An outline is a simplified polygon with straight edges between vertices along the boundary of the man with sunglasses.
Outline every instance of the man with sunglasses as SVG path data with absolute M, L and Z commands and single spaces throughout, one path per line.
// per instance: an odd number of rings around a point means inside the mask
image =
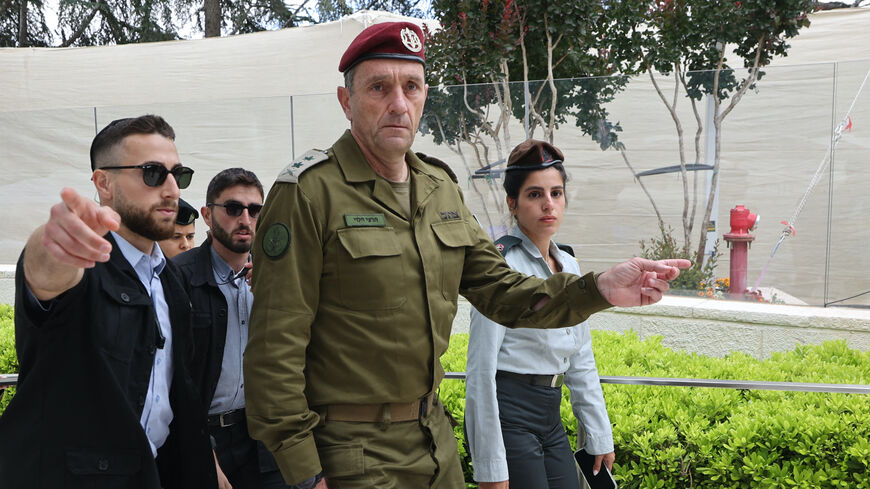
M 172 127 L 157 115 L 115 120 L 96 135 L 90 148 L 92 179 L 100 204 L 67 188 L 61 192 L 62 201 L 51 208 L 49 220 L 32 234 L 18 263 L 16 274 L 16 344 L 20 366 L 19 389 L 0 421 L 0 479 L 4 487 L 118 487 L 144 489 L 215 489 L 217 481 L 201 404 L 186 365 L 191 353 L 189 300 L 176 267 L 167 261 L 156 242 L 173 234 L 180 189 L 189 185 L 193 170 L 180 165 Z
M 246 276 L 250 266 L 250 251 L 254 239 L 256 222 L 262 207 L 264 194 L 262 185 L 254 173 L 241 168 L 231 168 L 219 172 L 208 184 L 205 206 L 201 208 L 202 217 L 209 229 L 208 237 L 202 245 L 173 259 L 181 271 L 192 303 L 195 353 L 191 364 L 194 380 L 198 385 L 204 406 L 208 413 L 208 430 L 212 438 L 222 489 L 227 482 L 235 489 L 286 488 L 273 457 L 267 449 L 249 436 L 245 416 L 244 378 L 242 374 L 242 359 L 247 340 L 249 319 L 253 298 Z
M 195 229 L 195 220 L 199 218 L 199 214 L 196 209 L 183 199 L 179 198 L 178 211 L 173 235 L 168 239 L 159 241 L 158 243 L 166 258 L 170 259 L 194 247 Z

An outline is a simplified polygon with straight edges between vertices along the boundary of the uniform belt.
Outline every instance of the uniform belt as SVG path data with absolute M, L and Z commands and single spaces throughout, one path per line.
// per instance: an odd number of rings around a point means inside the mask
M 498 370 L 496 374 L 496 378 L 508 378 L 523 383 L 541 386 L 554 387 L 561 387 L 564 379 L 564 374 L 547 375 L 527 374 L 522 374 L 508 371 Z
M 359 404 L 335 404 L 322 406 L 315 408 L 327 421 L 337 421 L 379 423 L 401 422 L 414 421 L 427 416 L 437 402 L 437 395 L 431 394 L 420 399 L 407 403 Z
M 227 427 L 238 423 L 245 422 L 246 418 L 245 408 L 242 408 L 217 414 L 209 415 L 207 423 L 209 427 Z

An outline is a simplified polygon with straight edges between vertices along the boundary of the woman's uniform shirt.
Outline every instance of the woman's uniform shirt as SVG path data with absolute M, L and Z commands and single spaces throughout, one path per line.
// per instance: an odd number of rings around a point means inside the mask
M 495 376 L 497 369 L 523 374 L 565 374 L 565 383 L 569 388 L 573 412 L 586 431 L 585 449 L 591 454 L 605 454 L 613 451 L 612 431 L 592 350 L 590 331 L 586 322 L 566 328 L 543 330 L 525 328 L 509 329 L 488 319 L 476 310 L 472 308 L 468 352 L 466 398 L 466 427 L 473 463 L 475 480 L 490 482 L 508 480 L 509 476 L 499 417 Z M 505 261 L 514 269 L 526 274 L 546 278 L 553 274 L 537 247 L 516 225 L 509 233 L 522 241 L 505 252 Z M 579 264 L 570 254 L 560 249 L 551 240 L 549 252 L 562 267 L 561 271 L 581 275 Z

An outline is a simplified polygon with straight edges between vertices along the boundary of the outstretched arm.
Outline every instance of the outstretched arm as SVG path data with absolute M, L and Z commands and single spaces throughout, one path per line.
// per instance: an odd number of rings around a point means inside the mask
M 23 266 L 27 283 L 34 295 L 40 300 L 50 300 L 76 285 L 81 280 L 85 268 L 93 267 L 95 263 L 108 261 L 111 248 L 110 243 L 101 236 L 110 230 L 117 230 L 120 223 L 120 217 L 115 211 L 86 198 L 69 188 L 65 188 L 61 193 L 62 201 L 51 208 L 49 221 L 32 233 L 25 248 Z
M 596 283 L 600 292 L 604 298 L 614 306 L 627 307 L 652 304 L 659 301 L 670 286 L 668 282 L 679 276 L 681 270 L 691 267 L 691 262 L 684 259 L 670 259 L 654 261 L 637 257 L 615 266 L 598 276 Z

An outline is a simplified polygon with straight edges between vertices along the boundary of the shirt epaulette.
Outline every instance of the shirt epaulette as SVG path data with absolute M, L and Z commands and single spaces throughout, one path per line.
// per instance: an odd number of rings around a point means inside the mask
M 275 182 L 298 183 L 298 178 L 303 172 L 317 164 L 327 160 L 329 157 L 325 152 L 318 150 L 309 150 L 286 166 L 278 175 Z
M 444 170 L 453 181 L 458 184 L 458 178 L 452 170 L 446 163 L 439 159 L 419 152 L 415 154 L 420 160 L 424 162 L 438 167 Z
M 573 249 L 570 245 L 559 243 L 555 243 L 557 247 L 563 251 L 564 251 L 573 257 L 577 257 L 576 256 Z
M 495 241 L 495 245 L 498 250 L 504 257 L 510 249 L 522 242 L 521 238 L 511 235 L 505 235 Z

